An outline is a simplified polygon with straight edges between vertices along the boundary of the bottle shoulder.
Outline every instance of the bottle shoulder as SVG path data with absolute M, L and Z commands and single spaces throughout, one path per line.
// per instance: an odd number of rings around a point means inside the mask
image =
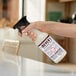
M 35 39 L 35 44 L 38 45 L 46 39 L 48 35 L 47 33 L 40 33 L 39 35 L 38 33 L 36 40 Z

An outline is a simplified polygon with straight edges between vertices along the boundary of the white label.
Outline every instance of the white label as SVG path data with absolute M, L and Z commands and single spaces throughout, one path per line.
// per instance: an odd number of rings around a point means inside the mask
M 49 56 L 53 61 L 57 59 L 62 55 L 63 55 L 64 51 L 64 50 L 54 39 L 49 36 L 38 46 L 47 56 L 48 54 L 48 58 Z

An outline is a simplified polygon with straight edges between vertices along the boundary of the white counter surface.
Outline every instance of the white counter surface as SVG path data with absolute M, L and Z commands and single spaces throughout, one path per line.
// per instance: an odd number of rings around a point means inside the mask
M 52 65 L 44 64 L 44 63 L 29 59 L 23 58 L 19 56 L 13 56 L 9 54 L 2 54 L 4 55 L 0 56 L 0 76 L 76 76 L 76 69 L 74 69 L 75 67 L 76 67 L 74 64 L 73 68 L 74 67 L 73 69 L 72 67 L 72 66 L 68 65 L 70 66 L 54 65 L 56 66 Z

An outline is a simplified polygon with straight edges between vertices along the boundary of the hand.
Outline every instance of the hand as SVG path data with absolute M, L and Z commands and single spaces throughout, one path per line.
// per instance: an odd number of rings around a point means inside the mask
M 24 33 L 25 31 L 25 33 L 29 31 L 29 30 L 36 29 L 42 31 L 46 32 L 44 31 L 46 31 L 46 26 L 45 28 L 46 24 L 45 23 L 47 22 L 41 21 L 37 21 L 39 22 L 34 22 L 28 25 L 29 26 L 24 29 L 23 30 L 22 32 Z
M 46 31 L 44 30 L 45 28 L 45 23 L 43 21 L 39 21 L 37 22 L 31 23 L 29 26 L 22 30 L 22 34 L 25 33 L 26 33 L 27 37 L 28 35 L 30 39 L 31 37 L 32 41 L 35 41 L 37 36 L 36 33 L 32 32 L 33 29 L 36 29 L 42 31 Z

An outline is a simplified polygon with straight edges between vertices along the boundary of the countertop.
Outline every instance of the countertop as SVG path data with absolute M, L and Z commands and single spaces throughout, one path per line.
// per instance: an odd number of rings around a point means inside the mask
M 69 66 L 65 65 L 56 65 L 58 64 L 54 65 L 51 65 L 47 64 L 37 61 L 30 59 L 24 58 L 20 56 L 11 55 L 6 53 L 0 53 L 0 76 L 76 76 L 76 69 L 73 69 L 76 68 L 76 64 L 75 66 L 74 64 L 72 68 L 72 65 L 67 65 Z

